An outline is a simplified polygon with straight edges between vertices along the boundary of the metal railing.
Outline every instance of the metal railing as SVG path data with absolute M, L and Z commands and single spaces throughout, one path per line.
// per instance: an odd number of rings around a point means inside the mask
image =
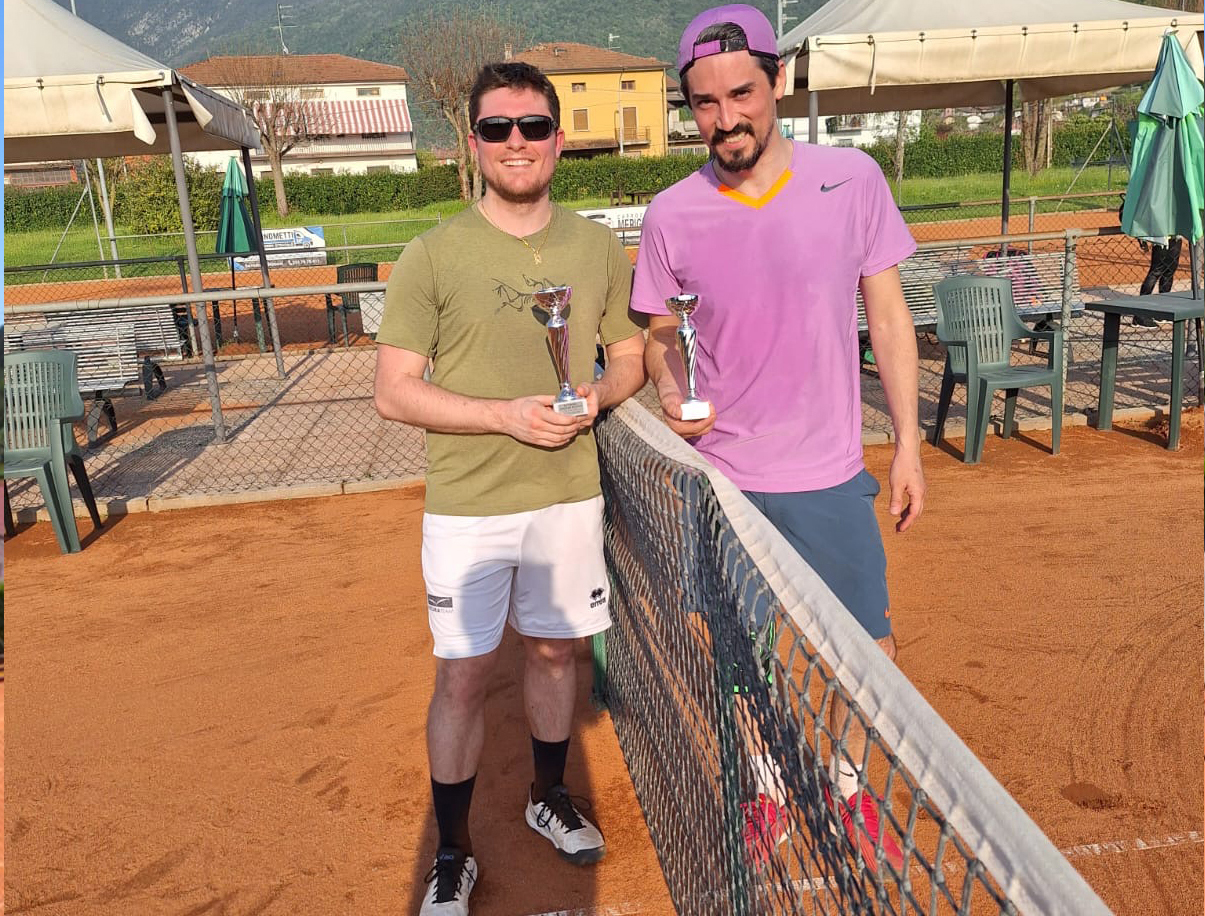
M 647 144 L 651 142 L 651 128 L 647 126 L 639 127 L 626 127 L 616 130 L 615 134 L 617 143 L 622 139 L 623 144 Z

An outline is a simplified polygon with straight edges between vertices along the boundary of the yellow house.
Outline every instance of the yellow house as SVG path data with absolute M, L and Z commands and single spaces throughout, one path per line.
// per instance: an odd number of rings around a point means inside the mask
M 561 122 L 566 138 L 564 156 L 588 156 L 611 153 L 633 156 L 644 155 L 663 156 L 667 154 L 667 117 L 665 64 L 657 60 L 571 42 L 541 44 L 515 55 L 516 59 L 535 66 L 547 75 L 557 91 L 561 106 Z

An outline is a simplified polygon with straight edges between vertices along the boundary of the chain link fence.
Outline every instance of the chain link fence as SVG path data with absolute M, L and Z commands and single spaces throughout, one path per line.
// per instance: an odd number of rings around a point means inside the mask
M 271 269 L 274 289 L 260 289 L 258 270 L 235 271 L 233 284 L 227 258 L 205 260 L 202 295 L 183 293 L 188 270 L 180 257 L 5 268 L 5 349 L 68 345 L 80 353 L 81 386 L 88 412 L 76 429 L 97 498 L 114 506 L 169 505 L 305 488 L 314 495 L 377 487 L 426 473 L 422 431 L 378 418 L 372 401 L 376 330 L 383 306 L 383 290 L 401 243 L 328 247 L 324 264 L 279 264 Z M 934 425 L 945 352 L 919 314 L 935 280 L 952 274 L 980 272 L 1012 276 L 1018 304 L 1032 321 L 1059 322 L 1068 300 L 1066 413 L 1093 415 L 1098 392 L 1103 321 L 1081 306 L 1092 298 L 1139 291 L 1151 259 L 1134 240 L 1107 229 L 1011 236 L 1007 259 L 998 258 L 1003 239 L 928 241 L 902 272 L 917 322 L 921 363 L 920 422 L 927 429 Z M 1171 330 L 1124 324 L 1118 358 L 1116 409 L 1167 405 L 1171 362 Z M 870 351 L 863 367 L 864 429 L 869 433 L 889 433 L 891 423 Z M 1200 403 L 1201 391 L 1200 339 L 1190 332 L 1184 381 L 1185 404 Z M 1016 417 L 1048 422 L 1051 408 L 1046 389 L 1033 389 L 1020 393 Z M 15 509 L 33 509 L 41 503 L 37 488 L 19 480 L 10 492 Z M 965 416 L 965 388 L 957 385 L 945 435 L 957 435 Z M 1171 283 L 1174 291 L 1190 288 L 1187 246 Z M 1045 361 L 1045 352 L 1018 345 L 1016 361 Z M 213 362 L 202 358 L 201 333 L 213 342 Z M 647 388 L 639 398 L 655 408 L 655 398 Z M 279 334 L 279 354 L 270 332 L 273 319 Z
M 233 289 L 227 259 L 207 260 L 203 270 L 204 298 L 181 292 L 180 259 L 147 259 L 141 263 L 64 265 L 6 269 L 5 342 L 8 351 L 54 345 L 77 350 L 86 415 L 75 427 L 97 499 L 117 507 L 163 500 L 185 504 L 191 498 L 310 487 L 315 494 L 371 487 L 385 481 L 420 477 L 426 472 L 422 431 L 379 419 L 371 401 L 376 349 L 372 338 L 382 313 L 385 283 L 401 244 L 327 249 L 332 264 L 273 266 L 274 290 L 259 290 L 260 271 L 236 271 Z M 15 509 L 40 506 L 37 488 L 18 480 L 9 491 Z M 368 264 L 375 279 L 339 284 L 340 275 L 357 263 Z M 214 359 L 207 364 L 198 339 L 203 332 L 212 342 Z M 278 360 L 269 329 L 274 317 L 281 345 Z M 111 277 L 114 265 L 124 268 L 121 280 Z M 108 267 L 110 280 L 96 274 Z
M 1009 204 L 1008 233 L 1014 235 L 1063 231 L 1070 228 L 1100 228 L 1117 225 L 1121 191 L 1099 191 L 1080 194 L 1011 197 Z M 899 208 L 918 242 L 942 240 L 955 240 L 994 235 L 1001 230 L 1002 204 L 998 197 L 992 200 L 960 201 L 919 204 L 902 204 Z
M 920 424 L 931 432 L 936 417 L 946 350 L 937 340 L 934 326 L 921 323 L 917 301 L 931 285 L 945 276 L 979 273 L 1011 276 L 1017 308 L 1032 326 L 1058 327 L 1062 320 L 1060 289 L 1063 274 L 1070 274 L 1065 332 L 1066 382 L 1064 388 L 1064 413 L 1096 418 L 1104 324 L 1103 315 L 1084 309 L 1085 303 L 1121 294 L 1138 295 L 1150 269 L 1151 257 L 1135 240 L 1112 228 L 1060 235 L 1038 234 L 1008 237 L 1009 258 L 997 259 L 1004 238 L 922 243 L 916 257 L 900 267 L 909 301 L 918 321 Z M 1114 410 L 1133 408 L 1162 409 L 1168 406 L 1172 360 L 1170 328 L 1162 325 L 1146 326 L 1125 322 L 1120 330 Z M 863 364 L 864 431 L 886 435 L 892 432 L 886 401 L 874 364 L 868 361 Z M 1186 336 L 1186 357 L 1183 370 L 1184 404 L 1202 403 L 1202 372 L 1198 323 L 1191 323 Z M 1018 423 L 1048 422 L 1051 412 L 1048 388 L 1021 389 L 1015 410 Z M 954 391 L 945 436 L 960 436 L 965 423 L 966 388 L 959 384 Z M 1191 290 L 1190 249 L 1184 245 L 1169 291 Z M 1013 355 L 1014 364 L 1047 364 L 1045 345 L 1032 352 L 1026 343 L 1016 344 Z M 991 409 L 994 422 L 1002 419 L 1003 401 L 997 397 Z M 1052 263 L 1059 262 L 1059 276 L 1053 276 Z M 1197 264 L 1203 263 L 1199 243 Z

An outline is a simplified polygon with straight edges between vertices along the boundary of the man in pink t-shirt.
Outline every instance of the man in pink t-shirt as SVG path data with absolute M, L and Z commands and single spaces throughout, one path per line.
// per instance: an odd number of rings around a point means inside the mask
M 872 503 L 880 488 L 862 465 L 860 359 L 855 296 L 861 289 L 875 359 L 896 434 L 896 449 L 890 472 L 890 513 L 898 518 L 897 531 L 907 531 L 922 511 L 925 488 L 919 453 L 916 338 L 896 268 L 916 247 L 876 163 L 859 150 L 802 145 L 780 136 L 774 103 L 783 96 L 786 78 L 772 27 L 761 12 L 750 6 L 730 5 L 706 11 L 689 23 L 677 54 L 682 90 L 713 156 L 706 166 L 656 196 L 645 215 L 631 307 L 651 315 L 645 358 L 667 422 L 740 487 L 801 554 L 892 659 L 897 654 L 889 616 L 885 555 Z M 865 737 L 856 727 L 830 769 L 843 800 L 841 818 L 866 867 L 875 869 L 875 846 L 880 836 L 889 862 L 899 869 L 901 850 L 879 826 L 878 799 L 857 789 Z M 697 390 L 713 407 L 703 420 L 682 420 L 684 378 L 666 298 L 682 294 L 697 294 Z M 759 794 L 746 834 L 767 834 L 756 858 L 781 829 L 783 819 L 773 799 Z M 842 703 L 829 718 L 834 734 L 840 734 L 847 711 Z M 853 806 L 858 805 L 866 820 L 866 830 L 854 827 Z

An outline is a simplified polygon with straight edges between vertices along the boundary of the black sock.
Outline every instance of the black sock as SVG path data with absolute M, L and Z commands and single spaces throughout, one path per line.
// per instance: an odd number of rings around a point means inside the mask
M 455 847 L 464 852 L 466 856 L 472 856 L 472 846 L 469 832 L 468 819 L 475 779 L 475 775 L 466 780 L 458 783 L 441 783 L 432 778 L 431 782 L 435 813 L 439 831 L 439 847 Z
M 543 799 L 551 788 L 564 783 L 564 775 L 569 739 L 558 742 L 544 742 L 532 736 L 532 742 L 535 771 L 535 778 L 532 789 L 532 799 L 537 802 Z

